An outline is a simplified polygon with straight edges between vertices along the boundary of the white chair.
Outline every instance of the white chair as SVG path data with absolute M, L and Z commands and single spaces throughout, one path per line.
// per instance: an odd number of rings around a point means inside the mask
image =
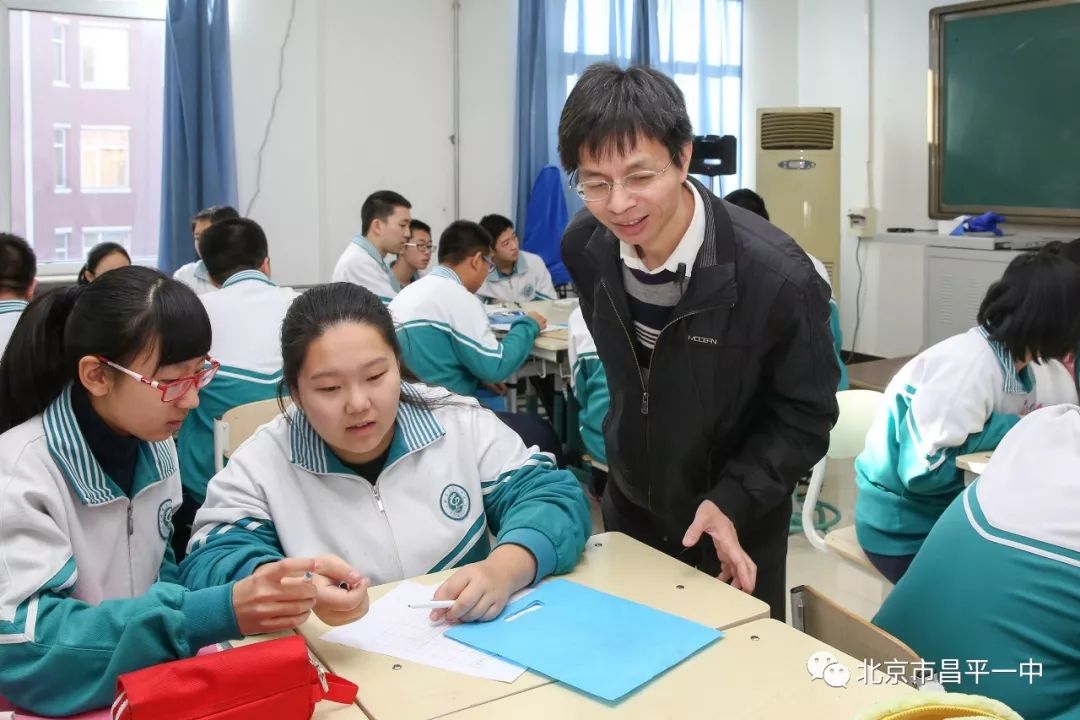
M 215 472 L 219 472 L 223 469 L 225 460 L 247 439 L 260 427 L 277 417 L 281 412 L 277 398 L 240 405 L 226 412 L 221 418 L 214 421 L 214 450 Z M 286 399 L 286 407 L 291 406 L 291 401 Z
M 813 468 L 802 512 L 803 531 L 811 545 L 821 551 L 834 553 L 878 578 L 885 580 L 865 555 L 856 537 L 854 525 L 839 528 L 823 536 L 816 529 L 814 523 L 814 512 L 825 477 L 827 460 L 851 459 L 858 455 L 864 447 L 866 436 L 882 403 L 883 397 L 882 393 L 870 390 L 848 390 L 838 392 L 839 418 L 831 433 L 827 454 Z

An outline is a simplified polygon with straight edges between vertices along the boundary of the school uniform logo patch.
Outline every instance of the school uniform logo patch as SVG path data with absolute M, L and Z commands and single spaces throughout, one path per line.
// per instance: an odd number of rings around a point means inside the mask
M 469 513 L 471 505 L 469 494 L 463 487 L 457 484 L 449 484 L 443 489 L 440 500 L 440 506 L 443 512 L 448 518 L 459 521 L 465 519 Z
M 158 509 L 159 534 L 163 540 L 168 541 L 172 530 L 172 519 L 174 512 L 171 499 L 166 499 L 161 504 Z
M 531 300 L 535 294 L 534 292 L 535 288 L 530 283 L 524 287 L 523 295 Z

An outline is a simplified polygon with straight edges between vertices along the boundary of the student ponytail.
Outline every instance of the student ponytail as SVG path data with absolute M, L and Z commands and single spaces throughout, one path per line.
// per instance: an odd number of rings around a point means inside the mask
M 32 301 L 18 321 L 0 364 L 0 433 L 43 411 L 51 399 L 59 395 L 70 378 L 63 351 L 63 339 L 66 322 L 83 290 L 83 285 L 51 290 Z
M 210 323 L 204 307 L 192 290 L 152 269 L 138 266 L 127 266 L 108 272 L 89 285 L 55 290 L 33 300 L 19 319 L 0 364 L 0 432 L 4 432 L 44 411 L 70 381 L 75 380 L 80 359 L 87 356 L 103 356 L 121 364 L 129 364 L 141 354 L 157 352 L 157 366 L 170 365 L 204 356 L 209 352 L 211 341 Z

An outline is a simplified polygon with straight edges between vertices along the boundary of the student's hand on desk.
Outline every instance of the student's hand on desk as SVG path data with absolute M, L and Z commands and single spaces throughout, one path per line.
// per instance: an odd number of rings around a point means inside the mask
M 314 583 L 317 593 L 317 597 L 313 610 L 317 617 L 329 626 L 336 626 L 346 624 L 362 618 L 368 611 L 370 604 L 368 591 L 371 584 L 369 579 L 362 576 L 337 555 L 323 555 L 315 558 Z
M 534 320 L 538 324 L 541 331 L 547 327 L 547 322 L 546 318 L 538 313 L 530 311 L 525 314 Z
M 433 600 L 455 600 L 454 606 L 448 609 L 434 609 L 429 616 L 432 621 L 445 620 L 453 622 L 491 621 L 503 611 L 512 594 L 531 583 L 536 575 L 536 562 L 532 554 L 521 546 L 508 544 L 499 546 L 484 560 L 461 568 L 439 587 L 433 596 Z
M 315 568 L 315 560 L 308 558 L 291 558 L 258 566 L 252 575 L 234 584 L 232 591 L 232 600 L 239 630 L 244 636 L 287 630 L 302 624 L 307 618 L 315 604 L 317 593 L 310 574 Z
M 724 582 L 728 582 L 735 588 L 751 594 L 756 584 L 756 565 L 741 547 L 734 524 L 712 501 L 706 500 L 700 504 L 693 521 L 687 530 L 683 539 L 683 547 L 692 547 L 697 544 L 704 533 L 710 536 L 721 564 L 721 572 L 718 578 Z

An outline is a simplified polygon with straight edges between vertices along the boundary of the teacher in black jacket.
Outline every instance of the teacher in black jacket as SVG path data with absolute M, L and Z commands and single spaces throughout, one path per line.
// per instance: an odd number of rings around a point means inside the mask
M 654 69 L 598 64 L 586 69 L 567 99 L 558 128 L 560 160 L 587 206 L 571 221 L 562 239 L 561 254 L 580 296 L 582 309 L 609 381 L 611 404 L 604 431 L 610 475 L 602 506 L 606 529 L 624 532 L 768 602 L 773 618 L 785 619 L 787 540 L 794 485 L 824 454 L 838 412 L 834 394 L 839 375 L 829 325 L 829 290 L 796 242 L 767 221 L 721 200 L 688 176 L 693 134 L 681 91 L 672 80 Z

